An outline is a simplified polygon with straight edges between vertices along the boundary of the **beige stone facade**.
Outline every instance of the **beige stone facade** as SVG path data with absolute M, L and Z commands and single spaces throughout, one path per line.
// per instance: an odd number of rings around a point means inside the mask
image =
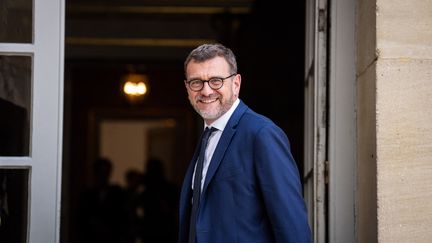
M 357 73 L 357 118 L 358 136 L 357 157 L 358 161 L 357 194 L 357 242 L 430 242 L 432 238 L 432 169 L 432 0 L 405 1 L 401 0 L 367 0 L 358 2 Z

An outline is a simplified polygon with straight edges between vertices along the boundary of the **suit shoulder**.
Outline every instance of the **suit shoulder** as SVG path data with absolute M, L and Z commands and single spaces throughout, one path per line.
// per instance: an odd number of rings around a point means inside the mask
M 257 113 L 249 108 L 248 108 L 244 114 L 241 120 L 242 126 L 246 126 L 252 128 L 254 128 L 254 130 L 260 130 L 264 127 L 270 127 L 279 128 L 272 120 L 265 116 L 258 113 Z

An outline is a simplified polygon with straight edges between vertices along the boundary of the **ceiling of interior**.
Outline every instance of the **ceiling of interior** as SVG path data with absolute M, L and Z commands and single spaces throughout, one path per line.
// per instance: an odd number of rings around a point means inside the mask
M 250 13 L 253 6 L 253 0 L 187 1 L 172 0 L 152 1 L 139 1 L 131 0 L 127 1 L 69 0 L 66 7 L 66 58 L 117 58 L 132 59 L 136 58 L 143 59 L 173 59 L 184 58 L 186 52 L 193 47 L 203 43 L 220 41 L 227 32 L 239 27 L 241 19 Z

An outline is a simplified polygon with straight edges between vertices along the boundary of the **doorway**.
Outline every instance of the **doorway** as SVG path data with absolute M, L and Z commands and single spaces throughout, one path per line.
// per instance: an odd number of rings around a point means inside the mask
M 193 114 L 188 111 L 174 110 L 166 109 L 157 111 L 150 109 L 136 108 L 138 109 L 100 109 L 91 111 L 89 117 L 91 124 L 89 134 L 89 140 L 88 144 L 90 151 L 90 157 L 89 162 L 95 161 L 99 158 L 108 158 L 113 164 L 113 173 L 111 178 L 111 182 L 122 186 L 126 185 L 125 176 L 129 170 L 135 170 L 145 174 L 147 166 L 147 161 L 151 159 L 157 159 L 161 161 L 165 170 L 167 179 L 180 187 L 183 178 L 178 171 L 185 171 L 187 164 L 179 161 L 188 161 L 190 150 L 193 150 L 193 137 L 186 134 L 194 134 Z M 91 168 L 87 168 L 90 174 Z
M 79 222 L 74 216 L 81 191 L 93 181 L 90 170 L 92 161 L 100 155 L 108 155 L 101 152 L 100 127 L 121 125 L 122 129 L 149 121 L 174 118 L 171 114 L 155 115 L 174 110 L 176 115 L 183 114 L 182 125 L 175 126 L 175 139 L 181 142 L 174 146 L 184 154 L 180 157 L 176 154 L 178 168 L 168 165 L 173 171 L 168 173 L 175 184 L 180 184 L 201 128 L 201 121 L 189 105 L 184 85 L 183 62 L 188 52 L 195 46 L 204 42 L 220 42 L 230 47 L 237 56 L 239 68 L 243 80 L 240 97 L 250 108 L 270 118 L 286 132 L 290 140 L 293 155 L 298 163 L 299 170 L 303 171 L 304 85 L 303 79 L 304 61 L 304 30 L 305 8 L 303 1 L 295 1 L 288 10 L 277 1 L 245 0 L 192 2 L 166 1 L 162 4 L 155 1 L 139 5 L 136 1 L 126 1 L 119 5 L 102 4 L 98 1 L 69 0 L 66 21 L 65 105 L 65 128 L 63 184 L 63 202 L 62 242 L 73 242 Z M 121 77 L 128 73 L 131 66 L 148 76 L 151 89 L 148 97 L 141 104 L 130 104 L 122 95 L 120 87 Z M 167 141 L 153 141 L 159 131 L 155 129 L 146 136 L 151 140 L 150 144 L 163 144 Z
M 175 146 L 175 129 L 178 129 L 175 121 L 171 119 L 151 120 L 122 119 L 116 120 L 107 119 L 101 121 L 98 129 L 100 133 L 98 141 L 99 149 L 97 157 L 109 158 L 112 161 L 114 169 L 111 179 L 111 183 L 126 187 L 126 176 L 129 171 L 136 171 L 142 173 L 146 173 L 147 161 L 151 158 L 159 158 L 163 163 L 166 173 L 167 180 L 174 181 L 175 166 L 174 149 L 179 146 Z

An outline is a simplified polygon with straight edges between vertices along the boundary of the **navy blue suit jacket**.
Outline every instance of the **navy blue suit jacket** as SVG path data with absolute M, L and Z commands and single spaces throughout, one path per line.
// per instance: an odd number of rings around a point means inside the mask
M 294 243 L 311 242 L 311 234 L 307 219 L 306 207 L 301 192 L 301 186 L 297 166 L 291 154 L 288 140 L 284 132 L 269 119 L 254 112 L 241 101 L 226 125 L 212 158 L 205 180 L 200 203 L 197 224 L 197 243 L 269 243 L 273 242 L 288 243 Z M 184 243 L 188 241 L 189 224 L 192 192 L 191 187 L 194 165 L 197 159 L 197 152 L 195 152 L 185 176 L 180 197 L 180 223 L 179 242 Z

